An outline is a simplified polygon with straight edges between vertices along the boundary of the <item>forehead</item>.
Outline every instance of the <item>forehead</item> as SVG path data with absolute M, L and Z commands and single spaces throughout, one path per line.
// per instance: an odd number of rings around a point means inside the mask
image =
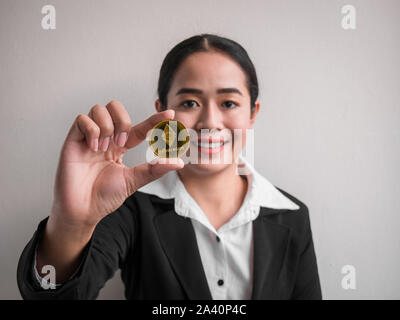
M 183 61 L 176 72 L 172 86 L 173 89 L 185 85 L 199 86 L 204 88 L 209 87 L 237 87 L 244 90 L 246 83 L 246 77 L 240 66 L 231 58 L 225 54 L 213 52 L 199 52 L 190 55 Z

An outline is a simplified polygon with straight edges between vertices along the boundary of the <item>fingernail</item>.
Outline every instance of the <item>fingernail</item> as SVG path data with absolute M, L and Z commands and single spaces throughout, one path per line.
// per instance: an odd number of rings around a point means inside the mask
M 127 132 L 123 132 L 119 134 L 117 144 L 119 145 L 117 146 L 123 147 L 125 144 L 127 140 Z
M 96 153 L 98 150 L 98 138 L 94 139 L 92 139 L 91 146 L 91 147 Z
M 105 152 L 106 151 L 107 151 L 109 145 L 110 137 L 108 137 L 104 138 L 104 139 L 101 146 L 101 150 Z

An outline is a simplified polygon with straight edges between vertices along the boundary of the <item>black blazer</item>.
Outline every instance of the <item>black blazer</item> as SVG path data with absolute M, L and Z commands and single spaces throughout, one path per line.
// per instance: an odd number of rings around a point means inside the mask
M 157 196 L 137 191 L 125 201 L 120 208 L 100 221 L 83 253 L 82 263 L 77 274 L 57 289 L 42 289 L 32 273 L 35 248 L 43 233 L 48 217 L 41 221 L 33 237 L 25 247 L 18 262 L 17 279 L 19 289 L 24 299 L 95 299 L 107 280 L 111 278 L 117 269 L 121 268 L 121 277 L 125 285 L 125 295 L 127 299 L 212 299 L 201 260 L 191 219 L 178 215 L 174 210 L 174 199 L 162 199 Z M 254 270 L 252 299 L 322 299 L 320 283 L 310 224 L 308 207 L 293 196 L 278 188 L 286 196 L 301 207 L 297 210 L 275 209 L 261 207 L 259 216 L 253 221 L 254 247 Z

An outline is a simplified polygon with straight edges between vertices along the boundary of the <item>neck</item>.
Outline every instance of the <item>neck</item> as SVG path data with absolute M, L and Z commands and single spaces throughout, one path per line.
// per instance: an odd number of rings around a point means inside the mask
M 185 168 L 177 171 L 180 178 L 189 194 L 199 203 L 206 204 L 211 207 L 217 209 L 221 209 L 229 211 L 231 209 L 236 210 L 243 202 L 247 189 L 247 179 L 242 177 L 236 173 L 236 164 L 234 163 L 223 170 L 213 173 L 200 173 L 193 170 L 184 170 Z

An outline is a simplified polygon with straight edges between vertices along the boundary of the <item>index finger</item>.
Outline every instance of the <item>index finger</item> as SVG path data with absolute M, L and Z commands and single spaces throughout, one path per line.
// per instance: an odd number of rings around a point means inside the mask
M 125 145 L 126 148 L 132 148 L 139 144 L 146 139 L 147 132 L 153 128 L 158 122 L 165 120 L 169 120 L 173 119 L 175 115 L 175 110 L 169 109 L 164 111 L 156 113 L 145 120 L 136 125 L 132 127 L 128 136 L 128 139 Z

